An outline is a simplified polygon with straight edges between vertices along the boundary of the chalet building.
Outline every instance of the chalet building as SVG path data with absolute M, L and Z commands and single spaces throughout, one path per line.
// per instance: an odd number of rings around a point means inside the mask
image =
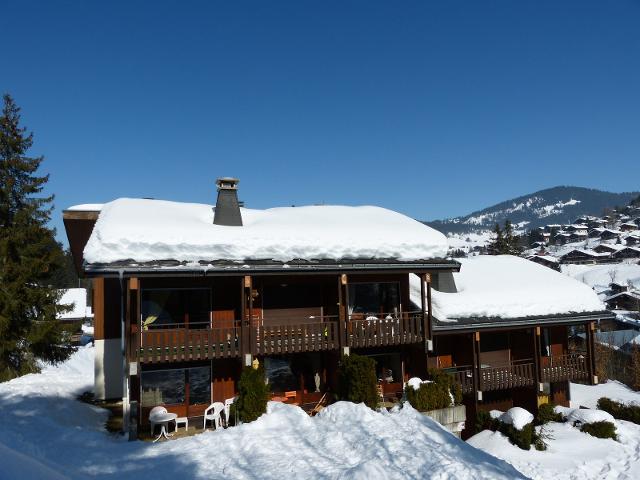
M 531 261 L 552 269 L 559 271 L 560 269 L 560 265 L 559 260 L 555 257 L 549 255 L 539 254 L 527 256 L 527 260 Z
M 630 235 L 626 237 L 625 242 L 627 246 L 633 246 L 640 245 L 640 235 Z
M 400 399 L 405 382 L 412 377 L 426 378 L 429 367 L 443 369 L 461 384 L 469 413 L 517 404 L 533 410 L 543 401 L 568 404 L 568 381 L 598 382 L 594 372 L 593 337 L 596 322 L 610 316 L 593 291 L 584 284 L 523 259 L 507 256 L 454 260 L 447 258 L 447 237 L 425 225 L 394 212 L 376 207 L 313 206 L 253 210 L 239 207 L 236 179 L 219 178 L 217 206 L 142 199 L 119 199 L 104 205 L 82 205 L 64 210 L 63 219 L 78 272 L 93 280 L 95 327 L 95 394 L 98 399 L 123 398 L 124 425 L 132 440 L 147 422 L 150 409 L 160 404 L 179 416 L 200 417 L 211 402 L 234 398 L 241 369 L 257 362 L 264 367 L 274 399 L 310 408 L 330 399 L 337 390 L 337 370 L 341 357 L 355 353 L 375 358 L 381 398 Z M 569 351 L 568 328 L 583 330 L 588 340 L 584 351 Z
M 629 286 L 625 284 L 620 284 L 615 282 L 611 282 L 609 285 L 609 289 L 612 294 L 615 294 L 628 291 Z
M 599 253 L 604 253 L 611 254 L 617 252 L 625 247 L 617 244 L 613 244 L 603 243 L 593 248 L 593 251 Z
M 636 312 L 640 312 L 640 292 L 632 291 L 621 291 L 610 296 L 605 300 L 607 307 L 612 310 L 623 310 Z
M 616 259 L 635 259 L 640 258 L 640 248 L 632 247 L 625 247 L 610 255 Z
M 554 236 L 554 244 L 558 246 L 561 246 L 566 244 L 570 242 L 571 240 L 571 234 L 562 232 L 563 233 L 559 233 Z
M 600 253 L 593 250 L 583 249 L 574 249 L 560 257 L 560 262 L 564 264 L 589 264 L 602 263 L 608 261 L 612 257 L 608 252 Z
M 629 223 L 623 223 L 618 227 L 620 231 L 625 232 L 629 232 L 634 231 L 638 229 L 638 225 L 632 222 L 627 222 Z
M 602 240 L 618 240 L 620 236 L 620 232 L 611 230 L 609 229 L 605 229 L 599 234 L 599 238 Z

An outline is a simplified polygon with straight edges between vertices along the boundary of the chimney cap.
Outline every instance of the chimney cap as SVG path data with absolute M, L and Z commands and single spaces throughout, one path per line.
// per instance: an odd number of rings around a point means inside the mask
M 221 177 L 216 180 L 216 183 L 218 190 L 236 190 L 239 182 L 239 178 L 229 177 Z

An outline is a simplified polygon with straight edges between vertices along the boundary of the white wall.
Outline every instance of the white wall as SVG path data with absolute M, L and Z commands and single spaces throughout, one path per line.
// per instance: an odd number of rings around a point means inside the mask
M 98 400 L 113 399 L 121 399 L 123 395 L 122 388 L 122 360 L 121 343 L 119 338 L 95 340 L 95 359 L 94 372 L 95 376 L 94 391 L 95 398 Z

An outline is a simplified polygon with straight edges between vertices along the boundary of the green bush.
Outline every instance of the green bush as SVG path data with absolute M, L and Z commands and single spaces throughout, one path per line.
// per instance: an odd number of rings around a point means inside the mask
M 597 408 L 607 412 L 617 419 L 629 421 L 640 425 L 640 406 L 632 405 L 627 405 L 623 403 L 617 402 L 605 397 L 598 399 Z
M 462 403 L 462 392 L 460 386 L 452 380 L 451 376 L 439 370 L 430 370 L 429 375 L 432 381 L 428 383 L 422 383 L 417 391 L 411 387 L 406 389 L 406 397 L 410 404 L 419 411 L 426 411 L 444 408 L 451 406 L 453 396 L 454 405 Z
M 497 431 L 498 421 L 492 418 L 489 412 L 485 411 L 478 411 L 476 415 L 475 430 L 477 432 L 485 430 Z
M 526 424 L 521 430 L 516 429 L 513 425 L 503 423 L 499 421 L 497 421 L 498 426 L 497 430 L 507 436 L 511 443 L 524 450 L 529 450 L 534 440 L 534 428 L 533 423 Z
M 604 421 L 600 421 L 591 423 L 583 424 L 580 430 L 593 436 L 599 438 L 610 438 L 617 441 L 616 429 L 614 424 L 610 422 Z
M 375 409 L 378 403 L 377 382 L 375 367 L 375 362 L 372 358 L 355 354 L 351 354 L 343 358 L 340 365 L 338 373 L 339 381 L 339 399 L 357 403 L 364 403 L 370 408 Z
M 555 405 L 550 403 L 546 403 L 539 406 L 537 418 L 536 419 L 536 425 L 543 425 L 549 422 L 560 422 L 560 423 L 564 421 L 562 414 L 554 412 Z
M 266 412 L 267 403 L 270 397 L 270 387 L 265 382 L 265 376 L 263 368 L 254 369 L 251 367 L 244 367 L 238 383 L 238 397 L 235 403 L 236 422 L 238 418 L 243 422 L 247 423 L 255 420 Z

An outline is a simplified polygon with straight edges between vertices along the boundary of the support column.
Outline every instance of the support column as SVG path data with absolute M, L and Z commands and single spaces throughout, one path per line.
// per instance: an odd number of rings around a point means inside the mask
M 244 276 L 242 279 L 241 290 L 242 296 L 241 329 L 241 347 L 242 361 L 244 366 L 250 366 L 253 359 L 253 327 L 252 323 L 253 317 L 253 313 L 252 282 L 252 276 Z
M 421 302 L 423 322 L 423 335 L 425 347 L 425 352 L 433 351 L 432 319 L 431 296 L 431 275 L 428 273 L 420 275 L 421 285 Z
M 477 408 L 478 401 L 482 401 L 482 384 L 481 373 L 480 350 L 480 331 L 473 332 L 473 361 L 474 383 L 474 401 Z
M 587 363 L 589 374 L 589 381 L 592 386 L 598 384 L 598 378 L 596 374 L 595 349 L 594 338 L 595 326 L 595 322 L 589 322 L 585 325 L 587 344 Z
M 141 291 L 139 278 L 129 278 L 127 284 L 125 332 L 125 340 L 126 350 L 125 355 L 127 362 L 127 386 L 126 390 L 128 394 L 129 404 L 129 425 L 124 427 L 128 433 L 130 441 L 137 439 L 138 429 L 140 421 L 140 377 L 139 354 L 140 342 L 139 338 L 140 322 L 140 295 Z
M 348 278 L 346 274 L 342 274 L 338 277 L 339 299 L 339 344 L 341 356 L 350 354 L 349 341 L 348 343 L 349 331 L 349 317 L 348 306 L 349 302 L 348 293 Z
M 543 391 L 542 371 L 540 353 L 540 342 L 541 328 L 538 326 L 533 329 L 533 338 L 534 360 L 534 371 L 536 382 L 536 389 L 538 393 Z

